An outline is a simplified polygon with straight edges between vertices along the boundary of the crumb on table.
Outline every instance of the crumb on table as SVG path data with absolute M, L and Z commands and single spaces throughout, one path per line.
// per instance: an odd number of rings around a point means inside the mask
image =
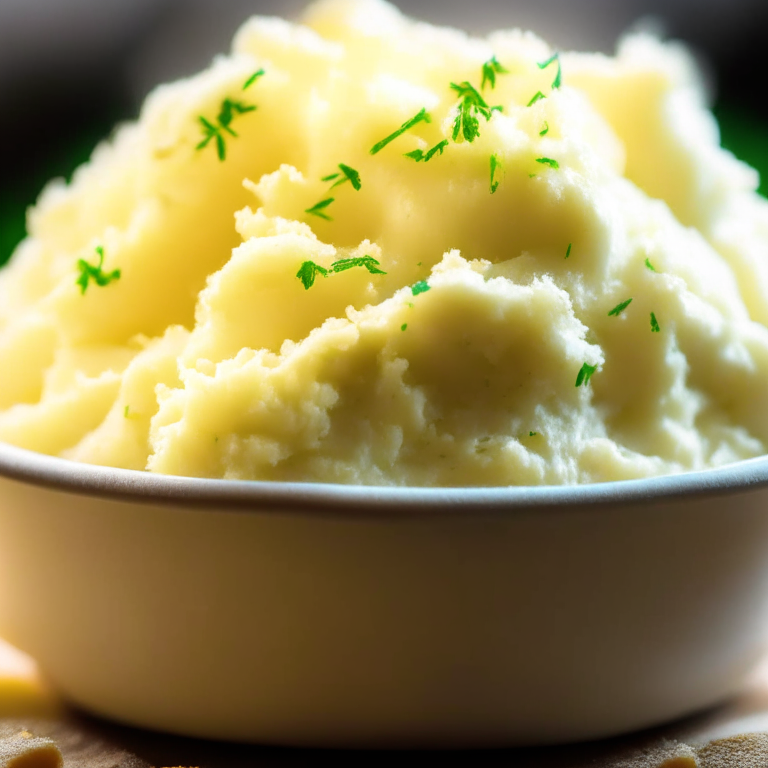
M 36 738 L 27 731 L 23 731 L 17 736 L 0 741 L 0 768 L 62 768 L 63 764 L 62 754 L 57 746 L 52 740 L 44 738 Z

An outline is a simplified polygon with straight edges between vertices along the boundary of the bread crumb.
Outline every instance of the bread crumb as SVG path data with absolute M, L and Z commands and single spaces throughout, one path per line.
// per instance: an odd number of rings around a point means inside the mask
M 22 731 L 18 736 L 0 741 L 0 768 L 62 768 L 63 760 L 61 752 L 52 740 L 44 738 L 36 738 L 27 731 Z
M 666 760 L 657 767 L 659 768 L 699 768 L 697 760 L 693 757 L 687 756 L 677 757 Z

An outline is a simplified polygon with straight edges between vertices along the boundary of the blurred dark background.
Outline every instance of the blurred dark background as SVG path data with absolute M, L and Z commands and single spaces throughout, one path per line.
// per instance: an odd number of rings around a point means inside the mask
M 256 13 L 296 18 L 305 4 L 302 0 L 0 0 L 0 265 L 25 234 L 25 212 L 50 177 L 67 176 L 88 157 L 97 142 L 108 135 L 116 122 L 136 117 L 143 98 L 155 84 L 192 73 L 206 66 L 216 53 L 227 51 L 234 31 L 245 18 Z M 768 1 L 762 0 L 441 0 L 395 0 L 403 11 L 433 23 L 452 24 L 480 34 L 498 27 L 531 28 L 559 48 L 612 52 L 620 33 L 639 24 L 657 29 L 665 36 L 689 42 L 704 63 L 712 84 L 712 97 L 726 146 L 763 173 L 763 192 L 768 191 L 768 95 L 765 72 L 768 43 Z

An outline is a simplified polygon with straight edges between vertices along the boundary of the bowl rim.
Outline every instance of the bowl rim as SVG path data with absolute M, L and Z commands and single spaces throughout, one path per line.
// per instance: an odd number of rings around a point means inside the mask
M 0 443 L 0 477 L 49 490 L 134 504 L 259 513 L 302 513 L 360 517 L 379 516 L 409 517 L 420 514 L 445 516 L 484 513 L 504 513 L 563 509 L 572 507 L 611 508 L 740 494 L 768 487 L 768 455 L 717 468 L 636 480 L 565 486 L 461 487 L 449 488 L 392 487 L 290 482 L 221 480 L 171 476 L 78 463 Z

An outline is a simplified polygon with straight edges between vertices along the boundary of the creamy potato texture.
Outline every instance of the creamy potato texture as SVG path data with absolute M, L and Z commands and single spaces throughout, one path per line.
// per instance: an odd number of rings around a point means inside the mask
M 82 462 L 201 477 L 427 486 L 569 484 L 643 477 L 715 466 L 767 453 L 768 421 L 768 203 L 756 195 L 757 174 L 723 150 L 694 68 L 683 50 L 640 35 L 623 40 L 616 57 L 555 52 L 533 34 L 505 30 L 480 39 L 414 22 L 379 0 L 326 0 L 309 8 L 302 25 L 255 17 L 238 32 L 232 53 L 196 77 L 159 88 L 149 97 L 138 122 L 121 128 L 67 184 L 53 182 L 29 217 L 29 236 L 0 275 L 0 440 Z

